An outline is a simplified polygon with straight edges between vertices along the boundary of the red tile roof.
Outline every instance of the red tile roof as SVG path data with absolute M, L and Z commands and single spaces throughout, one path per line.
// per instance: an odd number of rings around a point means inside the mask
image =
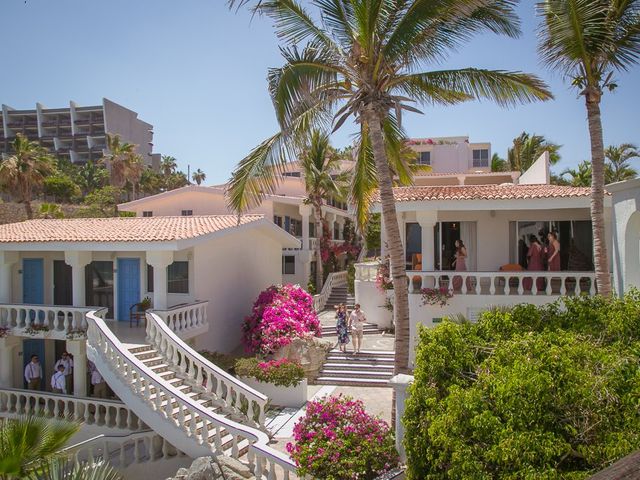
M 394 195 L 397 202 L 452 200 L 507 200 L 553 198 L 586 197 L 590 196 L 590 188 L 552 185 L 469 185 L 467 186 L 422 186 L 400 187 L 394 188 Z M 380 202 L 379 194 L 374 197 L 374 202 Z
M 232 228 L 238 225 L 238 217 L 234 215 L 213 215 L 211 216 L 154 217 L 89 218 L 69 219 L 43 219 L 0 225 L 0 243 L 27 242 L 163 242 L 189 239 L 223 230 Z M 264 215 L 246 215 L 241 217 L 240 226 L 263 219 Z

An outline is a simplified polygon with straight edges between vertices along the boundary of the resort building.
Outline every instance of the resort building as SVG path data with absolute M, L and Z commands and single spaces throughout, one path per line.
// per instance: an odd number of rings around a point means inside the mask
M 158 168 L 160 163 L 160 154 L 153 154 L 153 126 L 139 119 L 137 113 L 105 98 L 101 105 L 87 106 L 80 106 L 71 100 L 69 107 L 55 108 L 47 108 L 38 102 L 35 109 L 15 109 L 3 103 L 0 115 L 0 154 L 11 154 L 11 143 L 18 133 L 22 134 L 32 141 L 36 141 L 53 155 L 70 161 L 75 164 L 81 164 L 90 160 L 95 161 L 101 158 L 107 148 L 106 135 L 119 135 L 122 141 L 136 145 L 136 152 L 141 155 L 145 164 Z

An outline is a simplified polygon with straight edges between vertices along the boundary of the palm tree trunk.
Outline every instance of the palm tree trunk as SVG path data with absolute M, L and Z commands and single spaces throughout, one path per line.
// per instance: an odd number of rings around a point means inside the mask
M 313 202 L 315 230 L 316 241 L 315 245 L 316 263 L 316 292 L 319 294 L 322 289 L 323 285 L 323 265 L 321 255 L 322 222 L 321 219 L 321 204 L 318 198 L 314 198 Z
M 596 281 L 599 295 L 611 296 L 611 284 L 605 232 L 604 209 L 604 191 L 605 177 L 604 152 L 602 126 L 599 103 L 600 103 L 600 93 L 587 92 L 585 96 L 591 145 L 592 167 L 591 198 L 591 216 L 593 232 L 593 246 Z
M 408 373 L 410 328 L 409 319 L 408 290 L 404 253 L 396 211 L 392 179 L 387 158 L 382 130 L 382 116 L 373 105 L 369 105 L 365 113 L 378 177 L 384 225 L 386 231 L 392 278 L 394 290 L 395 348 L 394 374 Z
M 33 219 L 33 211 L 31 203 L 31 201 L 25 198 L 24 203 L 26 214 L 28 219 Z

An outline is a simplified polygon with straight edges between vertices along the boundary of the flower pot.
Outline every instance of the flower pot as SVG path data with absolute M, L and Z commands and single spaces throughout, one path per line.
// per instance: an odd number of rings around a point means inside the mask
M 243 377 L 238 378 L 248 386 L 269 397 L 271 404 L 275 406 L 288 407 L 294 407 L 298 408 L 304 405 L 307 400 L 307 378 L 303 379 L 298 385 L 289 387 L 277 386 L 271 383 L 261 382 L 253 378 Z

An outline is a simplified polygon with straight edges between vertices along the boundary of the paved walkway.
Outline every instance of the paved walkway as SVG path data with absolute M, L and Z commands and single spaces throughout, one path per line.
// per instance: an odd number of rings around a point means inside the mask
M 394 335 L 382 333 L 381 334 L 371 335 L 364 335 L 362 350 L 369 350 L 392 351 L 394 350 Z M 326 310 L 319 314 L 319 318 L 322 326 L 335 326 L 336 321 L 335 318 L 335 312 Z M 323 335 L 323 340 L 331 341 L 337 344 L 337 335 Z M 350 343 L 348 347 L 352 349 L 352 345 Z

